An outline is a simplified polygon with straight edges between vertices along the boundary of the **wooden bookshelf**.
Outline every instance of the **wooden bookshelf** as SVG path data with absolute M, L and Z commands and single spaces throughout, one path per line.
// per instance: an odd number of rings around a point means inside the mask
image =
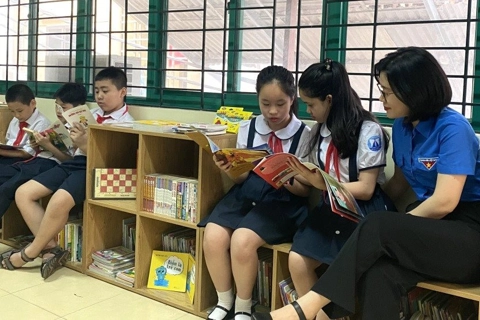
M 206 316 L 206 310 L 216 303 L 216 295 L 204 261 L 202 247 L 203 229 L 197 227 L 195 223 L 172 218 L 163 215 L 142 211 L 143 178 L 146 174 L 159 173 L 198 178 L 198 189 L 197 222 L 208 214 L 233 183 L 220 172 L 212 160 L 212 156 L 198 146 L 194 141 L 182 134 L 142 131 L 110 125 L 91 125 L 89 129 L 89 143 L 88 147 L 86 205 L 84 214 L 82 259 L 84 272 L 89 275 L 142 295 L 202 317 Z M 196 285 L 194 304 L 190 303 L 186 293 L 181 293 L 146 288 L 152 251 L 162 249 L 162 233 L 177 227 L 189 228 L 196 231 Z M 122 220 L 133 216 L 136 216 L 136 239 L 135 262 L 136 277 L 134 288 L 128 288 L 110 278 L 99 275 L 88 270 L 88 266 L 92 263 L 91 255 L 94 251 L 122 245 Z M 104 200 L 92 199 L 93 168 L 137 168 L 137 200 Z M 227 134 L 211 137 L 220 147 L 233 147 L 236 142 L 236 135 Z

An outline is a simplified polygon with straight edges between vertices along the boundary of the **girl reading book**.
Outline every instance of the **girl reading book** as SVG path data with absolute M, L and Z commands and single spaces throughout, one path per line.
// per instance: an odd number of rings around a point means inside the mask
M 389 209 L 395 210 L 393 205 L 379 187 L 385 180 L 384 168 L 386 164 L 386 151 L 389 139 L 373 114 L 364 109 L 358 96 L 350 84 L 348 75 L 343 65 L 330 59 L 326 59 L 322 62 L 313 64 L 305 70 L 299 81 L 299 92 L 301 99 L 307 104 L 307 111 L 317 123 L 312 129 L 306 155 L 302 160 L 314 163 L 338 181 L 344 189 L 353 195 L 365 215 L 372 211 Z M 294 236 L 292 248 L 289 254 L 289 268 L 293 282 L 299 296 L 305 295 L 315 283 L 317 279 L 316 269 L 322 264 L 331 264 L 346 241 L 357 226 L 357 223 L 334 213 L 326 195 L 324 195 Z M 298 174 L 296 179 L 319 189 L 325 194 L 327 189 L 324 179 L 318 170 L 313 172 L 301 166 L 299 161 L 295 158 L 293 168 Z M 319 314 L 317 319 L 328 319 L 325 314 Z
M 230 176 L 236 184 L 217 205 L 211 214 L 198 224 L 205 227 L 205 232 L 203 246 L 206 263 L 218 295 L 218 303 L 207 318 L 215 320 L 228 319 L 235 313 L 235 320 L 247 320 L 251 319 L 252 293 L 256 281 L 258 260 L 257 249 L 266 243 L 273 244 L 291 240 L 296 228 L 307 215 L 307 203 L 308 187 L 298 182 L 276 190 L 253 172 L 248 172 L 236 177 Z M 275 152 L 287 152 L 299 155 L 301 141 L 308 135 L 309 129 L 296 116 L 298 108 L 294 78 L 291 72 L 281 66 L 270 66 L 263 69 L 257 77 L 256 88 L 261 114 L 254 119 L 241 122 L 237 139 L 237 148 L 251 148 L 267 144 Z M 232 168 L 230 164 L 219 160 L 214 157 L 215 164 L 228 175 Z M 236 285 L 237 295 L 234 302 L 232 275 Z
M 400 196 L 411 186 L 418 200 L 407 208 L 407 213 L 383 212 L 372 213 L 357 227 L 335 260 L 309 292 L 290 305 L 268 314 L 255 314 L 252 319 L 312 319 L 320 309 L 324 309 L 332 319 L 354 313 L 358 302 L 361 319 L 399 319 L 400 298 L 420 281 L 433 280 L 457 283 L 478 283 L 480 279 L 480 165 L 479 141 L 471 125 L 463 115 L 448 107 L 452 98 L 452 90 L 447 77 L 437 60 L 425 49 L 417 47 L 405 47 L 389 53 L 375 65 L 375 75 L 381 93 L 380 100 L 383 104 L 388 118 L 395 119 L 392 130 L 393 158 L 396 166 L 393 176 L 383 188 L 394 199 Z

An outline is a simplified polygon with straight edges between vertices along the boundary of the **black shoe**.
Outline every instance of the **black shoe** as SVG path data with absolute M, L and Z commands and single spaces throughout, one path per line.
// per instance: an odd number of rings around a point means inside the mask
M 227 313 L 223 319 L 224 320 L 232 319 L 234 316 L 234 306 L 232 306 L 230 310 L 229 310 L 222 306 L 218 305 L 216 305 L 209 314 L 209 315 L 214 312 L 216 308 L 218 308 L 226 312 L 228 312 Z M 207 317 L 207 320 L 214 320 L 209 317 Z
M 252 320 L 273 320 L 273 319 L 270 314 L 271 313 L 264 313 L 254 312 L 252 315 Z M 299 302 L 293 301 L 291 304 L 294 308 L 299 318 L 299 320 L 306 320 L 305 314 L 298 303 Z
M 252 320 L 272 320 L 270 313 L 264 313 L 256 312 L 252 314 Z

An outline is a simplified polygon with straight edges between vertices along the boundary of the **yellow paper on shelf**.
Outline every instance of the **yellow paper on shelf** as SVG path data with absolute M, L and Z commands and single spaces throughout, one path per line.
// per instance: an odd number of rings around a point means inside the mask
M 243 108 L 239 107 L 234 107 L 222 106 L 217 112 L 214 122 L 216 124 L 220 124 L 227 125 L 226 131 L 230 133 L 238 133 L 239 125 L 242 120 L 249 120 L 253 113 L 248 111 L 243 111 Z

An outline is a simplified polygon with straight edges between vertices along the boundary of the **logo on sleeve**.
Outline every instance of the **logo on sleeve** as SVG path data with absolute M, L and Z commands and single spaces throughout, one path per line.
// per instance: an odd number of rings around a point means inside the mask
M 374 151 L 378 151 L 381 149 L 382 145 L 380 136 L 374 135 L 376 136 L 371 136 L 367 141 L 367 146 L 369 150 Z
M 427 170 L 431 170 L 434 167 L 438 160 L 438 157 L 435 157 L 431 158 L 418 158 L 418 161 L 424 165 L 424 166 Z

